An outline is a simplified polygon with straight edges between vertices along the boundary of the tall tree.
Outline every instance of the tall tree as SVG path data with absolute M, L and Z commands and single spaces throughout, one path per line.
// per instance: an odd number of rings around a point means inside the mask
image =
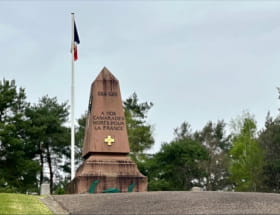
M 241 119 L 237 124 L 241 125 L 239 132 L 235 134 L 234 139 L 233 137 L 232 147 L 229 152 L 231 161 L 229 168 L 230 176 L 232 181 L 234 182 L 236 191 L 258 191 L 261 189 L 263 177 L 263 171 L 264 161 L 262 149 L 257 141 L 256 136 L 256 123 L 253 118 L 249 116 L 244 116 L 246 117 Z
M 205 172 L 202 167 L 202 163 L 208 159 L 208 154 L 204 146 L 201 145 L 198 141 L 194 140 L 193 135 L 191 132 L 190 125 L 185 121 L 182 125 L 174 130 L 175 137 L 174 140 L 169 143 L 164 143 L 161 147 L 160 151 L 149 158 L 145 161 L 144 166 L 145 167 L 143 173 L 147 175 L 149 180 L 149 190 L 188 190 L 195 186 L 200 186 L 200 182 L 205 176 Z
M 78 120 L 78 126 L 76 130 L 75 139 L 75 163 L 76 165 L 80 165 L 82 161 L 82 152 L 84 140 L 85 131 L 87 115 L 87 112 L 85 112 Z
M 69 145 L 70 137 L 69 128 L 65 127 L 65 123 L 67 122 L 68 110 L 67 103 L 63 103 L 59 104 L 56 98 L 50 98 L 47 96 L 43 96 L 39 101 L 39 103 L 34 105 L 27 109 L 26 115 L 29 119 L 30 123 L 28 132 L 30 136 L 30 139 L 37 151 L 37 154 L 39 158 L 41 167 L 40 178 L 40 183 L 42 183 L 45 177 L 44 174 L 44 164 L 46 163 L 48 167 L 49 173 L 49 179 L 50 183 L 51 191 L 52 192 L 54 186 L 54 182 L 55 176 L 58 177 L 60 176 L 59 170 L 66 170 L 68 165 L 64 163 L 65 158 L 70 155 L 69 149 Z
M 174 140 L 180 140 L 184 139 L 193 138 L 193 134 L 191 129 L 191 125 L 187 122 L 183 122 L 180 126 L 174 129 L 174 136 L 175 136 Z
M 153 105 L 154 104 L 146 102 L 140 103 L 139 104 L 138 98 L 136 93 L 133 93 L 130 97 L 123 102 L 125 114 L 129 142 L 130 146 L 130 150 L 134 153 L 134 155 L 140 154 L 144 152 L 144 150 L 150 149 L 153 144 L 154 144 L 154 140 L 152 134 L 152 126 L 150 125 L 146 122 L 147 114 L 150 109 Z
M 26 132 L 27 124 L 25 114 L 25 110 L 28 106 L 28 104 L 25 100 L 26 98 L 25 93 L 23 88 L 17 88 L 14 80 L 10 81 L 4 80 L 0 82 L 0 184 L 0 189 L 5 191 L 10 190 L 19 192 L 36 191 L 38 189 L 36 177 L 39 167 L 37 161 L 34 160 L 35 155 L 35 151 L 28 139 Z
M 222 121 L 218 121 L 216 124 L 210 121 L 206 124 L 202 130 L 194 133 L 194 138 L 202 144 L 206 148 L 208 152 L 209 158 L 203 165 L 205 169 L 206 173 L 206 182 L 205 184 L 206 190 L 222 190 L 229 186 L 230 183 L 228 179 L 228 170 L 227 172 L 228 164 L 227 153 L 230 147 L 229 137 L 226 133 L 225 128 L 225 123 Z
M 278 117 L 277 116 L 274 120 L 271 116 L 268 115 L 266 119 L 265 126 L 265 127 L 261 132 L 259 136 L 258 140 L 261 145 L 264 152 L 265 163 L 264 168 L 264 181 L 263 186 L 264 191 L 271 192 L 280 192 L 280 156 L 279 158 L 280 150 L 280 118 Z
M 188 190 L 195 186 L 200 185 L 200 181 L 204 176 L 204 172 L 200 165 L 202 161 L 206 160 L 208 155 L 206 150 L 198 142 L 188 138 L 180 140 L 170 142 L 172 143 L 167 143 L 163 144 L 159 152 L 154 155 L 148 162 L 148 170 L 147 172 L 149 180 L 149 190 Z

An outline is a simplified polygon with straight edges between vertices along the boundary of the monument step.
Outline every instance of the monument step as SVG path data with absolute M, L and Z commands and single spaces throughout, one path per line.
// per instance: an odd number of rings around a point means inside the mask
M 246 214 L 267 215 L 280 214 L 280 194 L 262 193 L 252 193 L 230 192 L 216 192 L 204 191 L 198 192 L 176 191 L 171 191 L 169 192 L 158 192 L 126 193 L 98 194 L 86 194 L 64 195 L 56 195 L 52 197 L 56 201 L 71 214 L 124 214 L 128 215 L 137 214 L 151 214 L 155 215 L 160 214 L 178 214 L 182 215 L 187 214 L 189 215 L 194 214 L 225 214 L 230 215 Z

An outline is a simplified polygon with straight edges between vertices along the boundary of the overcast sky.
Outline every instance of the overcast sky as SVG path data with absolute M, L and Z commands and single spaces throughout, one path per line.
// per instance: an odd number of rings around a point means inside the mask
M 127 98 L 135 91 L 141 102 L 148 101 L 154 102 L 154 106 L 149 113 L 148 120 L 154 127 L 154 135 L 156 143 L 152 151 L 158 151 L 161 143 L 169 141 L 173 138 L 173 130 L 184 121 L 188 121 L 194 130 L 200 129 L 210 120 L 214 122 L 224 119 L 227 123 L 245 110 L 255 115 L 260 130 L 263 126 L 266 114 L 269 110 L 273 116 L 277 116 L 280 105 L 276 88 L 280 86 L 280 2 L 274 1 L 174 1 L 143 1 L 134 2 L 124 1 L 86 1 L 77 3 L 73 1 L 41 1 L 37 3 L 33 1 L 0 1 L 0 56 L 1 66 L 0 73 L 1 79 L 16 80 L 17 85 L 25 88 L 28 102 L 35 103 L 41 97 L 47 94 L 51 97 L 57 97 L 60 102 L 70 101 L 71 61 L 70 47 L 71 37 L 71 12 L 75 12 L 77 28 L 80 36 L 79 59 L 76 63 L 75 90 L 76 94 L 75 111 L 76 120 L 87 109 L 90 86 L 104 65 L 119 79 L 123 99 Z

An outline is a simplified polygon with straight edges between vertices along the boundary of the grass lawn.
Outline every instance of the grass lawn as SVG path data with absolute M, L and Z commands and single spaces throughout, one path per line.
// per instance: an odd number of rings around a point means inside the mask
M 17 214 L 25 214 L 30 215 L 28 214 L 45 215 L 50 215 L 53 213 L 37 198 L 39 197 L 28 195 L 20 194 L 4 193 L 0 193 L 0 214 L 2 215 L 10 214 L 8 215 Z

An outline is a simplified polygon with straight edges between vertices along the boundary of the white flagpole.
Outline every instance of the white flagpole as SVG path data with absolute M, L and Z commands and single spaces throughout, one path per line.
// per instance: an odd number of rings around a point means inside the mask
M 75 134 L 74 115 L 74 13 L 71 13 L 72 17 L 72 38 L 71 51 L 72 55 L 71 60 L 72 67 L 71 78 L 71 180 L 73 180 L 75 175 L 75 162 L 74 164 L 75 156 L 75 152 L 74 154 L 75 148 L 74 150 L 75 144 Z

